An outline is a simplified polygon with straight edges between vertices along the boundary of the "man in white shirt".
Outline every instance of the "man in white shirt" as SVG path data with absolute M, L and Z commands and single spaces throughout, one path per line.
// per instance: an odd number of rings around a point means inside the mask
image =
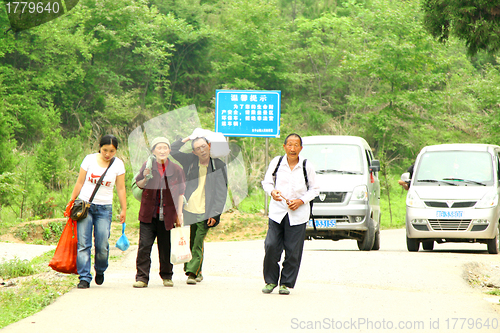
M 269 210 L 269 223 L 267 235 L 265 240 L 264 275 L 266 286 L 262 289 L 262 293 L 271 293 L 279 283 L 279 294 L 288 295 L 290 292 L 288 288 L 294 288 L 300 265 L 304 244 L 306 224 L 309 220 L 311 208 L 309 204 L 319 193 L 319 188 L 315 180 L 315 172 L 311 163 L 304 163 L 299 154 L 302 149 L 302 138 L 297 134 L 293 133 L 288 135 L 283 146 L 286 153 L 285 157 L 275 157 L 271 162 L 262 183 L 264 191 L 272 197 Z M 281 272 L 279 264 L 283 250 L 285 250 L 285 258 L 283 262 Z

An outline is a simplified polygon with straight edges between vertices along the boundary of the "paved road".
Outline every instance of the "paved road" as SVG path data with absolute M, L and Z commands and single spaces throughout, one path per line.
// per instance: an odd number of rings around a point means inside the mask
M 153 267 L 152 279 L 147 289 L 133 289 L 136 251 L 131 251 L 119 262 L 114 262 L 106 273 L 104 285 L 96 286 L 93 282 L 89 290 L 72 290 L 40 313 L 4 328 L 5 332 L 192 332 L 295 332 L 299 331 L 378 332 L 500 332 L 500 315 L 478 290 L 472 289 L 463 279 L 464 263 L 479 262 L 500 267 L 500 256 L 488 255 L 484 244 L 459 244 L 437 245 L 434 252 L 410 253 L 406 251 L 404 230 L 388 230 L 381 233 L 381 251 L 359 252 L 354 241 L 307 241 L 300 274 L 296 287 L 289 296 L 260 293 L 263 286 L 262 271 L 263 241 L 206 243 L 205 280 L 196 286 L 187 285 L 180 266 L 175 267 L 174 288 L 163 288 L 157 269 L 157 265 Z M 487 320 L 491 328 L 478 327 Z M 153 253 L 154 265 L 158 254 Z
M 50 250 L 55 248 L 55 246 L 43 245 L 29 245 L 18 243 L 10 243 L 0 242 L 0 262 L 4 260 L 8 261 L 16 258 L 22 260 L 30 260 L 37 256 L 41 255 L 46 252 Z

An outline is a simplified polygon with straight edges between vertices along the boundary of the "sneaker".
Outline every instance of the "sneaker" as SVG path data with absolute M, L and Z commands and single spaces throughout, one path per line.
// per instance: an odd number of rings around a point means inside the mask
M 201 273 L 199 273 L 196 277 L 196 279 L 195 277 L 196 282 L 201 282 L 203 279 L 203 277 Z
M 96 273 L 95 282 L 98 285 L 102 285 L 104 281 L 104 274 L 102 273 Z
M 173 281 L 170 279 L 163 279 L 163 285 L 166 287 L 173 287 L 174 285 Z
M 262 290 L 262 292 L 268 294 L 266 293 L 271 293 L 275 288 L 278 285 L 274 284 L 266 284 L 266 285 Z
M 79 284 L 78 282 L 77 288 L 82 289 L 86 289 L 90 287 L 90 286 L 89 282 L 88 282 L 84 280 L 80 280 Z
M 143 288 L 148 287 L 148 284 L 142 281 L 136 281 L 133 285 L 134 288 Z
M 281 285 L 279 289 L 279 294 L 284 295 L 289 295 L 290 293 L 290 292 L 287 286 L 283 285 Z
M 196 276 L 193 274 L 189 274 L 189 275 L 186 282 L 187 284 L 194 285 L 197 283 L 196 280 Z

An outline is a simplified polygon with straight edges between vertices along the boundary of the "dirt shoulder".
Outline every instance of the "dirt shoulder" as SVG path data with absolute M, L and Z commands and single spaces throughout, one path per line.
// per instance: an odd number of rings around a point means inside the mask
M 500 315 L 500 307 L 498 304 L 500 302 L 500 262 L 495 263 L 471 262 L 464 265 L 464 271 L 463 276 L 472 288 L 478 289 L 485 294 L 484 298 L 493 304 L 497 304 L 494 308 Z M 490 294 L 494 292 L 494 295 Z

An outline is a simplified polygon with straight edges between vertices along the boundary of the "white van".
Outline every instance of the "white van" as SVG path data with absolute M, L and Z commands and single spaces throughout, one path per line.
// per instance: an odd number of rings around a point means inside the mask
M 380 186 L 378 176 L 380 169 L 380 162 L 374 159 L 372 151 L 368 144 L 363 138 L 354 136 L 310 136 L 302 138 L 303 148 L 300 154 L 302 158 L 306 158 L 308 163 L 313 163 L 316 173 L 316 181 L 320 187 L 320 195 L 314 199 L 313 208 L 313 213 L 316 229 L 310 219 L 306 228 L 306 239 L 329 239 L 333 240 L 348 239 L 357 240 L 358 248 L 367 251 L 380 249 Z
M 499 254 L 499 230 L 500 208 L 499 204 L 500 182 L 500 146 L 481 144 L 445 144 L 424 147 L 417 157 L 406 201 L 406 222 L 407 250 L 412 251 L 418 251 L 421 242 L 424 250 L 432 250 L 435 243 L 452 242 L 471 242 L 486 243 L 489 254 Z

